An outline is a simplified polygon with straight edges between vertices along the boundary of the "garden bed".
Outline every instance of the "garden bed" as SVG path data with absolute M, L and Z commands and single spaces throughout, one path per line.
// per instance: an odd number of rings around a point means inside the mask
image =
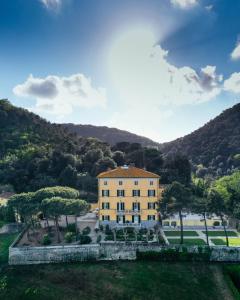
M 19 240 L 16 245 L 18 247 L 32 247 L 45 246 L 49 245 L 54 246 L 69 244 L 87 244 L 91 243 L 91 238 L 87 235 L 91 232 L 91 228 L 84 229 L 79 233 L 76 240 L 75 225 L 71 224 L 67 227 L 60 227 L 59 235 L 60 237 L 60 241 L 58 241 L 58 236 L 57 231 L 55 226 L 50 226 L 48 230 L 48 228 L 37 228 L 33 230 L 29 228 L 29 232 L 25 231 L 22 236 Z

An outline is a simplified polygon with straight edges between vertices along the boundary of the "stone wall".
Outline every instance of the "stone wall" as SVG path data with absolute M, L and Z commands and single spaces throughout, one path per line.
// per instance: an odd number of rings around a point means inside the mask
M 180 252 L 185 251 L 192 253 L 201 253 L 204 247 L 192 246 L 184 247 L 186 246 L 162 246 L 154 244 L 144 244 L 140 242 L 136 243 L 124 243 L 104 242 L 100 244 L 80 245 L 50 246 L 40 247 L 15 247 L 14 244 L 9 248 L 9 264 L 12 265 L 37 264 L 70 262 L 94 260 L 135 260 L 137 256 L 137 251 L 142 252 L 152 251 L 159 252 L 171 249 L 179 249 Z M 210 261 L 229 262 L 240 262 L 240 248 L 227 247 L 223 246 L 214 246 L 209 248 L 211 249 Z

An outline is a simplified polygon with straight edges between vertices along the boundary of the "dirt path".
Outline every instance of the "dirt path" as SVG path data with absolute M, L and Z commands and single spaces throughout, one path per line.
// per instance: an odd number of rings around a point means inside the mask
M 234 298 L 231 291 L 228 286 L 224 278 L 222 271 L 221 266 L 216 265 L 212 265 L 211 268 L 213 272 L 213 276 L 214 274 L 216 284 L 219 290 L 222 295 L 222 300 L 234 300 Z

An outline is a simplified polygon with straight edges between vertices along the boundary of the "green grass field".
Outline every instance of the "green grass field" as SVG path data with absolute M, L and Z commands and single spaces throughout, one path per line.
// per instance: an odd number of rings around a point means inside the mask
M 206 245 L 206 244 L 204 240 L 199 238 L 191 238 L 187 239 L 184 239 L 184 244 L 187 245 Z M 172 244 L 180 244 L 180 239 L 168 238 L 169 243 Z
M 217 231 L 208 231 L 208 235 L 211 237 L 212 236 L 224 236 L 225 238 L 225 234 L 223 230 L 219 230 Z M 232 231 L 227 231 L 228 235 L 229 236 L 236 237 L 238 236 L 236 232 Z M 205 235 L 205 231 L 201 231 L 204 233 Z
M 89 300 L 101 299 L 108 300 L 159 300 L 171 300 L 182 299 L 187 300 L 225 299 L 222 290 L 222 283 L 215 279 L 216 267 L 218 272 L 222 272 L 222 266 L 212 265 L 201 263 L 171 263 L 135 261 L 136 262 L 110 262 L 55 265 L 28 266 L 10 267 L 6 269 L 5 274 L 0 275 L 0 300 L 18 299 L 31 300 L 44 299 L 49 300 L 53 299 L 70 300 L 78 300 L 76 299 Z
M 216 245 L 226 245 L 226 239 L 224 238 L 211 238 L 211 241 Z M 229 246 L 235 247 L 233 246 L 240 247 L 240 238 L 229 238 Z
M 168 231 L 164 231 L 164 232 L 167 237 L 170 236 L 168 237 L 173 236 L 180 236 L 181 234 L 181 232 L 177 230 L 170 230 Z M 195 231 L 184 231 L 184 236 L 198 236 L 198 233 Z
M 13 242 L 17 235 L 15 234 L 1 234 L 0 237 L 0 265 L 6 263 L 7 263 L 8 259 L 8 249 L 12 242 Z

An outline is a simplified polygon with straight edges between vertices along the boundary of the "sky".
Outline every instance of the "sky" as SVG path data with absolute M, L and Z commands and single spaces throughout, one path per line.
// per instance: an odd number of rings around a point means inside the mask
M 226 109 L 231 107 L 240 101 L 240 0 L 234 0 L 75 0 L 0 0 L 0 98 L 10 100 L 14 105 L 26 108 L 52 122 L 61 123 L 90 124 L 103 126 L 115 127 L 148 137 L 158 142 L 166 142 L 188 134 L 197 129 Z

